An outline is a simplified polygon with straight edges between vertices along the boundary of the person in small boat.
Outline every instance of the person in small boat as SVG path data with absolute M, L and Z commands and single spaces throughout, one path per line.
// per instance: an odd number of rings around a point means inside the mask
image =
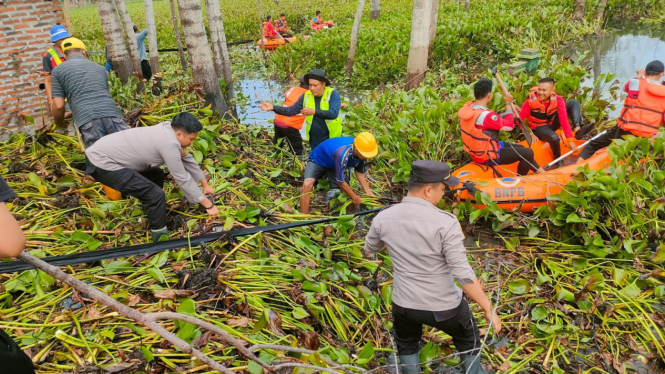
M 295 154 L 300 156 L 303 152 L 303 142 L 300 130 L 305 120 L 305 116 L 300 114 L 293 116 L 285 116 L 277 113 L 274 118 L 274 134 L 273 143 L 277 144 L 280 139 L 284 139 L 282 145 L 291 150 Z M 281 106 L 286 107 L 293 105 L 303 95 L 308 91 L 308 86 L 303 75 L 299 78 L 300 85 L 290 88 L 285 94 L 285 100 Z
M 485 77 L 474 84 L 474 94 L 475 100 L 467 102 L 458 112 L 461 124 L 461 136 L 464 148 L 475 163 L 490 166 L 501 174 L 494 166 L 499 165 L 505 165 L 519 162 L 517 170 L 518 175 L 526 175 L 530 171 L 542 171 L 534 156 L 533 150 L 520 145 L 497 140 L 499 131 L 511 131 L 514 127 L 514 119 L 510 104 L 513 100 L 512 96 L 508 95 L 503 98 L 506 105 L 506 113 L 500 116 L 487 108 L 492 99 L 493 82 Z
M 323 24 L 323 22 L 324 22 L 322 18 L 321 11 L 319 10 L 317 10 L 315 14 L 315 17 L 312 19 L 311 24 L 312 27 L 315 28 L 315 26 L 319 26 Z
M 338 137 L 326 140 L 314 149 L 309 156 L 304 175 L 304 182 L 301 190 L 300 209 L 303 214 L 308 214 L 311 198 L 311 192 L 317 180 L 326 175 L 331 183 L 331 189 L 333 184 L 349 196 L 355 205 L 361 205 L 361 198 L 349 187 L 349 178 L 345 173 L 346 169 L 353 168 L 357 179 L 367 196 L 374 197 L 365 174 L 367 160 L 374 157 L 378 154 L 378 148 L 375 137 L 370 132 L 363 132 L 354 137 Z
M 555 159 L 561 157 L 560 138 L 556 132 L 560 127 L 564 133 L 569 145 L 572 150 L 576 151 L 577 147 L 573 139 L 573 133 L 571 129 L 570 121 L 572 121 L 576 129 L 580 127 L 581 121 L 581 111 L 580 104 L 576 99 L 572 99 L 567 102 L 560 96 L 555 93 L 555 80 L 551 78 L 543 78 L 539 82 L 537 87 L 532 88 L 527 100 L 525 101 L 519 114 L 520 118 L 528 121 L 529 126 L 536 137 L 541 140 L 548 143 Z
M 276 24 L 277 30 L 280 34 L 281 36 L 285 38 L 289 38 L 293 36 L 290 32 L 289 32 L 285 13 L 280 13 L 280 18 L 276 20 Z
M 665 125 L 665 86 L 659 82 L 664 75 L 665 67 L 662 61 L 656 60 L 649 63 L 644 70 L 637 70 L 637 76 L 626 83 L 624 89 L 627 94 L 622 111 L 617 121 L 617 125 L 598 138 L 591 141 L 580 153 L 578 162 L 590 158 L 597 151 L 610 145 L 614 139 L 620 139 L 627 135 L 632 135 L 640 137 L 651 137 L 657 134 L 660 127 Z
M 421 374 L 420 351 L 424 325 L 433 327 L 450 335 L 460 356 L 465 374 L 477 374 L 483 372 L 480 361 L 481 340 L 476 321 L 465 298 L 464 293 L 482 308 L 487 323 L 492 325 L 495 335 L 501 330 L 501 320 L 492 306 L 467 258 L 462 229 L 456 215 L 436 208 L 446 190 L 446 185 L 453 187 L 459 184 L 459 179 L 451 175 L 447 163 L 426 160 L 412 162 L 407 195 L 402 201 L 383 210 L 374 218 L 365 238 L 364 251 L 373 255 L 386 248 L 394 268 L 394 288 L 392 309 L 394 336 L 400 363 L 400 374 Z
M 266 18 L 266 22 L 263 22 L 263 37 L 267 39 L 274 39 L 279 37 L 280 36 L 278 32 L 275 29 L 272 23 L 272 18 L 269 14 Z

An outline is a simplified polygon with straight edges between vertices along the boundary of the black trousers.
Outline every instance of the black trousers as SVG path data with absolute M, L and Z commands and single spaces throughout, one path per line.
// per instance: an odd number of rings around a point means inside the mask
M 442 331 L 452 337 L 454 345 L 459 352 L 463 352 L 478 349 L 474 352 L 467 352 L 471 355 L 479 353 L 481 345 L 477 324 L 470 310 L 467 302 L 463 299 L 457 308 L 449 311 L 439 312 L 425 311 L 405 308 L 393 303 L 392 315 L 394 320 L 393 324 L 396 344 L 399 355 L 410 355 L 419 351 L 423 325 L 430 326 Z
M 4 331 L 0 330 L 0 364 L 2 364 L 2 368 L 1 372 L 4 374 L 33 374 L 35 373 L 32 361 L 20 348 L 17 343 L 12 340 Z
M 149 60 L 141 60 L 142 75 L 146 81 L 150 81 L 150 80 L 152 76 L 152 71 L 151 66 Z
M 560 138 L 556 132 L 561 126 L 558 116 L 556 116 L 551 125 L 544 125 L 532 129 L 533 132 L 539 139 L 549 143 L 555 159 L 561 157 Z M 575 99 L 571 99 L 566 104 L 566 109 L 570 124 L 572 129 L 580 127 L 582 119 L 581 116 L 581 108 L 579 102 Z
M 626 131 L 622 129 L 617 125 L 598 138 L 591 141 L 583 148 L 579 155 L 582 159 L 587 159 L 594 155 L 596 151 L 597 151 L 610 145 L 614 139 L 620 139 L 626 135 L 632 135 L 631 131 Z
M 517 172 L 520 175 L 527 175 L 529 171 L 536 171 L 541 167 L 534 158 L 534 153 L 531 148 L 527 148 L 521 145 L 505 142 L 504 145 L 500 150 L 498 160 L 491 160 L 488 162 L 498 165 L 505 165 L 514 163 L 519 161 Z
M 303 140 L 299 130 L 291 127 L 283 128 L 274 125 L 274 134 L 273 143 L 277 144 L 280 139 L 284 138 L 281 146 L 288 147 L 295 155 L 301 155 L 303 152 Z
M 88 162 L 88 167 L 85 172 L 92 176 L 95 180 L 124 194 L 132 196 L 140 200 L 144 211 L 148 217 L 150 230 L 158 230 L 166 227 L 166 201 L 163 186 L 166 176 L 163 170 L 159 168 L 153 168 L 141 173 L 131 169 L 123 169 L 115 171 L 109 171 L 98 168 Z

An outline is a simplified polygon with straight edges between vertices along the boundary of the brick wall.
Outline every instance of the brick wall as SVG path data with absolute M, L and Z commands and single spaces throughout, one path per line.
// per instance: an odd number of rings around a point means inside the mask
M 30 131 L 33 126 L 30 122 L 30 118 L 34 119 L 34 127 L 39 128 L 48 123 L 52 120 L 45 92 L 39 89 L 39 83 L 43 83 L 43 78 L 40 74 L 42 67 L 42 56 L 51 46 L 49 34 L 49 29 L 57 23 L 65 25 L 60 0 L 0 0 L 0 112 L 0 113 L 0 136 L 5 136 L 12 131 Z

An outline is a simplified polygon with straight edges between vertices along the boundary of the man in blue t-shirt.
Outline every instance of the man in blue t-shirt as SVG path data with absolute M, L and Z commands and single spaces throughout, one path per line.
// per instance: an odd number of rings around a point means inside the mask
M 344 171 L 348 168 L 354 168 L 356 176 L 367 196 L 375 197 L 364 174 L 366 170 L 366 160 L 377 155 L 378 151 L 375 137 L 370 132 L 362 132 L 355 139 L 351 137 L 339 137 L 326 140 L 319 145 L 310 153 L 304 176 L 305 180 L 301 192 L 301 210 L 302 214 L 308 214 L 312 189 L 318 179 L 327 174 L 332 189 L 334 185 L 339 185 L 339 189 L 351 197 L 355 205 L 361 205 L 361 198 L 349 187 L 349 181 L 344 178 Z

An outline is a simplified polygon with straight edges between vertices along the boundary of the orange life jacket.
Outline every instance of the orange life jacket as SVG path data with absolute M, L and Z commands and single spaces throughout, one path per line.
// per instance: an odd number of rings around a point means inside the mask
M 275 29 L 270 30 L 272 29 L 268 26 L 273 24 L 269 21 L 265 21 L 267 22 L 263 22 L 263 34 L 264 38 L 273 38 L 277 35 L 273 32 L 274 30 Z
M 529 106 L 531 110 L 528 119 L 530 128 L 533 129 L 545 125 L 551 125 L 558 112 L 558 104 L 557 95 L 553 93 L 550 98 L 549 105 L 546 109 L 545 105 L 539 100 L 537 93 L 537 87 L 533 87 L 528 97 Z
M 657 84 L 650 83 L 645 79 L 639 79 L 639 92 L 637 98 L 633 99 L 629 97 L 625 99 L 624 106 L 620 115 L 617 121 L 619 127 L 625 131 L 629 131 L 636 136 L 649 137 L 655 135 L 658 131 L 659 127 L 663 121 L 663 114 L 665 111 L 665 86 Z
M 285 33 L 288 32 L 286 20 L 282 21 L 283 20 L 279 19 L 276 22 L 277 27 L 277 31 L 281 33 Z
M 465 151 L 470 154 L 474 162 L 478 163 L 482 163 L 491 159 L 495 159 L 499 156 L 498 152 L 499 146 L 496 140 L 484 133 L 482 129 L 476 127 L 476 122 L 481 115 L 488 109 L 472 108 L 473 101 L 469 101 L 457 112 L 460 119 L 461 137 Z
M 291 127 L 295 129 L 300 130 L 305 120 L 305 116 L 299 114 L 295 116 L 290 117 L 277 114 L 273 120 L 278 121 Z M 303 88 L 298 86 L 299 87 L 294 87 L 288 90 L 285 95 L 286 99 L 283 104 L 283 106 L 290 106 L 294 104 L 308 89 Z

